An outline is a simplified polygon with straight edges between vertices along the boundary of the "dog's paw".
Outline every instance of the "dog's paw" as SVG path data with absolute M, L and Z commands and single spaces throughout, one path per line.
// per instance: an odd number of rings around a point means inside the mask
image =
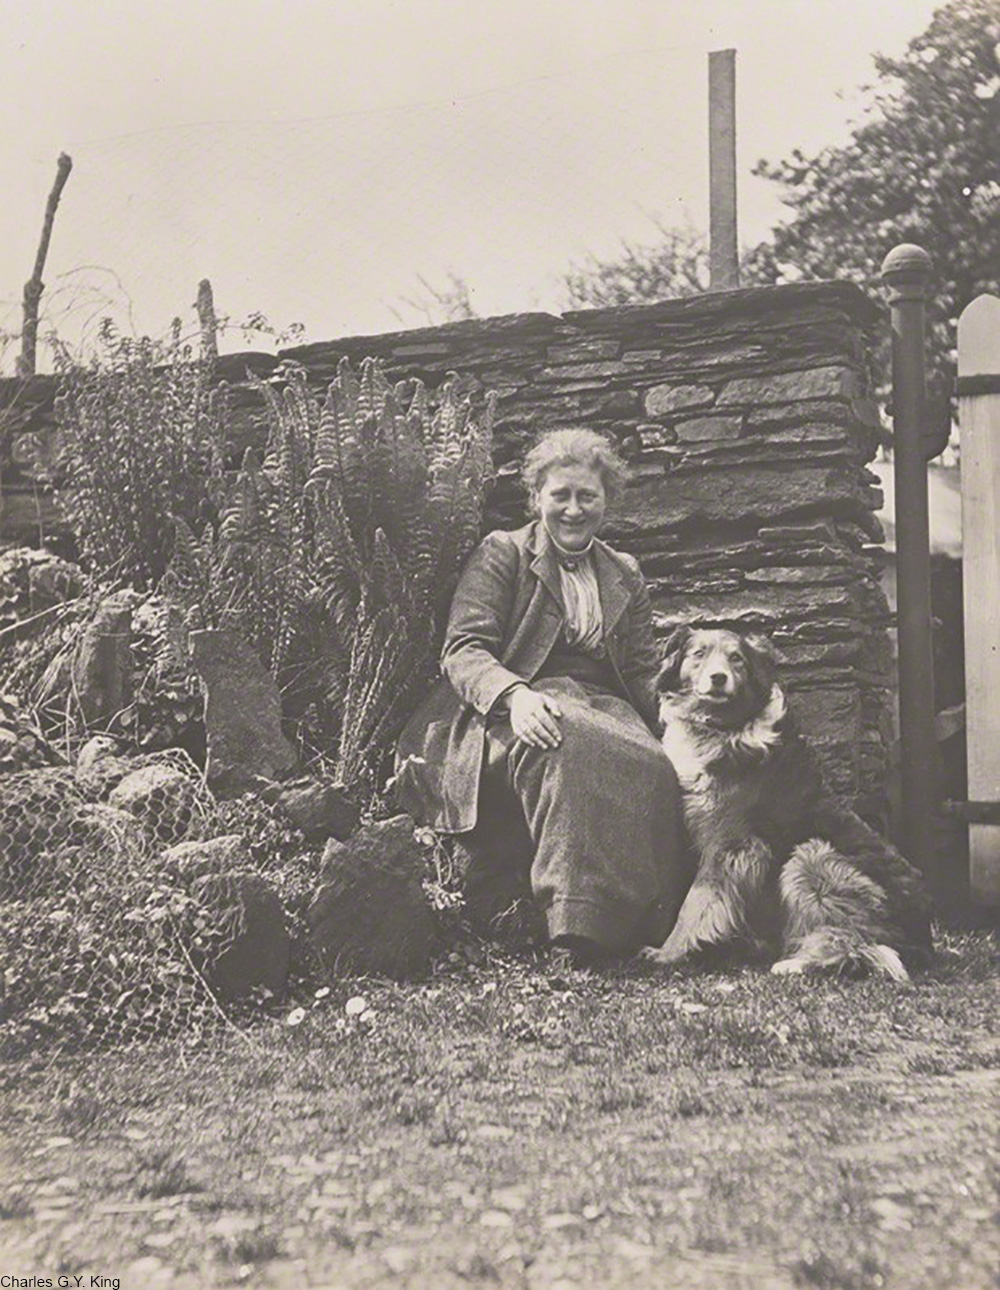
M 770 973 L 778 975 L 795 975 L 805 973 L 809 965 L 806 961 L 795 957 L 785 959 L 776 961 L 770 968 Z
M 678 962 L 683 955 L 675 953 L 665 946 L 661 947 L 646 947 L 639 951 L 638 957 L 643 961 L 661 966 L 670 966 Z

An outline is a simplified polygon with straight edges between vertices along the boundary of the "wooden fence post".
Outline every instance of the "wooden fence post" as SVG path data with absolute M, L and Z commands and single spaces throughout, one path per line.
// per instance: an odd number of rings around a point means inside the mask
M 893 444 L 896 510 L 897 628 L 902 809 L 901 838 L 903 851 L 922 871 L 938 896 L 945 876 L 933 846 L 932 819 L 938 808 L 938 783 L 935 769 L 934 702 L 931 627 L 929 531 L 927 464 L 924 440 L 925 418 L 925 302 L 932 271 L 931 260 L 919 246 L 903 243 L 888 253 L 882 267 L 882 277 L 889 289 L 892 334 Z
M 710 290 L 717 291 L 739 288 L 739 265 L 737 216 L 735 70 L 736 50 L 728 49 L 709 52 L 709 146 L 710 168 Z
M 958 385 L 960 420 L 968 780 L 969 816 L 990 817 L 994 822 L 970 823 L 970 893 L 973 900 L 984 905 L 1000 905 L 1000 781 L 1000 298 L 982 294 L 964 309 L 958 324 Z

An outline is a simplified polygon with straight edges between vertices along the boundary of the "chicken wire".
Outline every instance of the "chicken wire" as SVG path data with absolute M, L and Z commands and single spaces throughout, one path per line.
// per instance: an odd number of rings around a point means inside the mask
M 108 784 L 98 775 L 80 778 L 68 769 L 44 769 L 0 776 L 0 1016 L 0 1055 L 47 1054 L 154 1039 L 199 1039 L 224 1016 L 212 985 L 212 967 L 240 934 L 240 905 L 236 900 L 201 903 L 195 883 L 163 852 L 177 843 L 216 835 L 215 803 L 198 768 L 185 753 L 173 750 L 142 758 L 143 788 L 124 802 L 113 793 L 102 802 Z

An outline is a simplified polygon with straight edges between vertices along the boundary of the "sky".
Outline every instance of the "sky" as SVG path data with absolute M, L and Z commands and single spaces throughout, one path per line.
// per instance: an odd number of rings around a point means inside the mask
M 0 146 L 5 178 L 0 210 L 0 333 L 19 330 L 21 289 L 33 266 L 45 202 L 61 150 L 75 162 L 58 212 L 46 267 L 42 330 L 54 328 L 73 346 L 89 343 L 106 314 L 126 333 L 164 335 L 176 314 L 190 330 L 198 281 L 210 278 L 219 312 L 237 321 L 261 313 L 280 333 L 299 323 L 311 341 L 426 325 L 431 292 L 456 274 L 469 284 L 473 307 L 482 315 L 567 307 L 562 275 L 575 262 L 612 255 L 624 240 L 655 242 L 656 222 L 707 228 L 707 52 L 736 48 L 740 238 L 753 245 L 783 216 L 778 188 L 751 175 L 753 163 L 842 142 L 861 107 L 858 87 L 873 78 L 872 53 L 898 54 L 926 27 L 939 0 L 0 0 Z M 15 344 L 0 337 L 0 372 L 12 371 Z M 222 347 L 249 347 L 234 327 Z

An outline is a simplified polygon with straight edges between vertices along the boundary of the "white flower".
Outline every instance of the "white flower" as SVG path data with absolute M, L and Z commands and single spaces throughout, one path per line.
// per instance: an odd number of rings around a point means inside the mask
M 354 996 L 347 1000 L 345 1006 L 345 1011 L 348 1016 L 358 1016 L 367 1011 L 369 1007 L 368 1000 L 363 996 Z
M 298 1026 L 304 1020 L 306 1013 L 304 1008 L 299 1007 L 292 1010 L 286 1018 L 286 1025 L 291 1026 Z

